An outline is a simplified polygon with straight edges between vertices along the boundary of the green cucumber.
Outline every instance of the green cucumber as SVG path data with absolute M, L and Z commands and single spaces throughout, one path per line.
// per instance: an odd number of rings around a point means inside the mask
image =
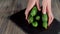
M 43 26 L 46 30 L 47 29 L 47 25 L 48 26 L 46 21 L 45 23 L 44 21 Z
M 43 14 L 42 17 L 42 21 L 44 21 L 42 22 L 47 21 L 48 17 L 47 18 L 47 14 Z
M 29 17 L 28 20 L 29 23 L 32 23 L 34 19 L 33 17 Z
M 33 28 L 34 27 L 37 27 L 38 25 L 38 21 L 37 23 L 36 21 L 32 23 Z
M 47 25 L 48 18 L 47 14 L 42 14 L 42 22 L 43 22 L 42 26 L 46 29 L 47 29 L 48 23 Z
M 37 13 L 37 8 L 38 7 L 34 6 L 31 11 L 30 15 L 33 16 L 35 16 Z
M 40 16 L 36 16 L 36 20 L 39 20 L 40 18 Z

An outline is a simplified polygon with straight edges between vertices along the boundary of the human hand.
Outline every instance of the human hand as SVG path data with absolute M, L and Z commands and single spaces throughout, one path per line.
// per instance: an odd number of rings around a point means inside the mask
M 27 20 L 29 12 L 33 7 L 35 4 L 40 12 L 41 8 L 40 10 L 39 0 L 29 0 L 27 7 L 25 11 L 26 20 L 28 21 L 28 18 Z
M 51 0 L 43 0 L 42 3 L 42 8 L 43 6 L 42 13 L 45 14 L 47 13 L 48 15 L 48 25 L 49 27 L 52 22 L 54 18 L 53 13 L 52 15 L 51 4 Z

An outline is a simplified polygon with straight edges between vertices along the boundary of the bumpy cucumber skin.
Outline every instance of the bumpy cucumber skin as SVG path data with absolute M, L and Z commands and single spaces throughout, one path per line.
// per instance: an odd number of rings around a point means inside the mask
M 38 7 L 34 6 L 31 11 L 31 14 L 29 15 L 35 16 L 37 13 L 37 8 Z
M 31 11 L 30 15 L 32 16 L 30 17 L 29 16 L 29 21 L 32 25 L 33 27 L 37 27 L 38 26 L 38 22 L 33 22 L 33 18 L 30 18 L 33 17 L 37 14 L 37 8 L 38 7 L 34 6 Z M 47 24 L 48 26 L 47 21 L 48 17 L 47 14 L 42 14 L 42 21 L 43 21 L 42 25 L 46 30 L 47 28 Z M 41 18 L 38 16 L 36 16 L 36 20 L 39 20 Z
M 43 21 L 42 25 L 46 30 L 48 25 L 47 23 L 48 19 L 48 18 L 47 14 L 42 14 L 42 21 Z
M 42 16 L 42 20 L 43 22 L 47 21 L 48 17 L 47 18 L 47 14 L 43 14 Z
M 34 21 L 34 18 L 30 15 L 29 14 L 28 22 L 31 23 Z
M 37 13 L 37 7 L 35 5 L 32 9 L 28 18 L 28 22 L 30 22 L 31 23 L 33 27 L 37 27 L 38 26 L 38 22 L 33 22 L 34 20 L 33 16 L 34 17 Z
M 32 23 L 33 28 L 34 27 L 37 27 L 38 25 L 38 21 L 37 23 L 36 21 Z
M 40 18 L 40 16 L 36 16 L 36 20 L 39 20 Z
M 42 24 L 45 29 L 47 29 L 47 22 L 43 22 L 43 24 Z

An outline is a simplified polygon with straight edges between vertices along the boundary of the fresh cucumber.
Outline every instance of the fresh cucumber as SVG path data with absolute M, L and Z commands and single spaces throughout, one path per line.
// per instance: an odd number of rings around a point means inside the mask
M 38 21 L 37 23 L 36 21 L 32 23 L 33 28 L 34 27 L 37 27 L 38 25 Z
M 36 20 L 39 20 L 40 18 L 40 16 L 36 16 Z
M 48 23 L 47 25 L 48 18 L 47 14 L 42 14 L 42 23 L 43 21 L 42 25 L 46 30 L 48 25 Z
M 30 15 L 28 19 L 28 22 L 31 23 L 34 21 L 34 18 Z
M 30 15 L 33 16 L 35 16 L 37 13 L 37 8 L 38 7 L 34 6 L 31 11 Z

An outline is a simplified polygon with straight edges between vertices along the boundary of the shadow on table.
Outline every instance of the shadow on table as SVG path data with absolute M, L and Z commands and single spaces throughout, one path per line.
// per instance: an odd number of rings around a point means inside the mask
M 32 27 L 30 23 L 29 25 L 25 18 L 25 14 L 23 13 L 25 13 L 25 9 L 23 10 L 21 10 L 21 11 L 10 16 L 9 19 L 11 20 L 17 25 L 21 28 L 23 29 L 23 31 L 27 32 L 29 34 L 57 34 L 58 31 L 60 31 L 60 23 L 55 19 L 54 18 L 53 22 L 50 27 L 46 30 L 43 28 L 42 29 L 40 22 L 39 25 L 37 28 L 34 28 L 33 25 Z

